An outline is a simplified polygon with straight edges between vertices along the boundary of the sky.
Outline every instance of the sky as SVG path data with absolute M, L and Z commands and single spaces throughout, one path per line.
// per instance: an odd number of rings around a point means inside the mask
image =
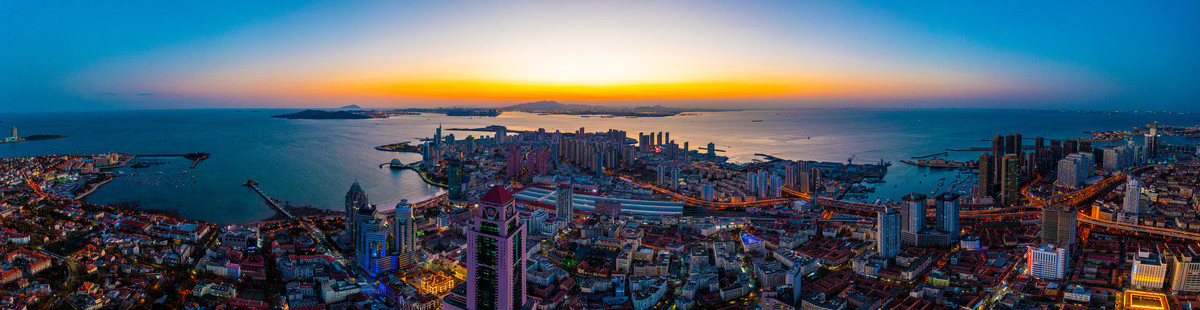
M 873 108 L 979 108 L 1200 111 L 1200 1 L 1106 1 L 680 1 L 269 1 L 0 1 L 0 112 L 183 108 L 300 107 L 326 108 L 352 104 L 368 107 L 500 106 L 539 100 L 619 106 L 656 105 L 710 108 L 868 107 Z

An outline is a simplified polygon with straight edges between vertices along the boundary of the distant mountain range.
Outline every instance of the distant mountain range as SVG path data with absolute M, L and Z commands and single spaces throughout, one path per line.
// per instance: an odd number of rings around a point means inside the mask
M 349 109 L 360 110 L 363 108 L 357 105 L 351 104 L 352 105 L 347 105 L 340 108 L 341 109 Z
M 538 101 L 518 104 L 500 108 L 498 110 L 507 111 L 540 112 L 558 112 L 581 113 L 589 112 L 594 113 L 602 113 L 621 112 L 625 113 L 640 112 L 667 113 L 676 113 L 700 111 L 717 111 L 709 109 L 688 109 L 665 107 L 660 105 L 635 107 L 614 107 L 595 105 L 573 104 L 565 104 L 554 101 Z
M 310 109 L 290 114 L 276 115 L 272 116 L 273 118 L 296 119 L 364 119 L 371 118 L 368 116 L 345 111 L 326 111 Z

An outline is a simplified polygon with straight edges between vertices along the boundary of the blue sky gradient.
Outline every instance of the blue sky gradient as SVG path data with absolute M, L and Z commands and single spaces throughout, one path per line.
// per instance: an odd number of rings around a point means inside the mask
M 1121 2 L 957 1 L 881 1 L 845 2 L 770 1 L 744 2 L 720 1 L 516 1 L 500 3 L 449 1 L 289 1 L 262 3 L 239 1 L 0 1 L 0 112 L 175 108 L 275 107 L 333 107 L 355 103 L 366 107 L 492 106 L 544 99 L 614 105 L 663 104 L 673 106 L 770 108 L 813 107 L 1002 108 L 1198 111 L 1200 86 L 1200 1 Z

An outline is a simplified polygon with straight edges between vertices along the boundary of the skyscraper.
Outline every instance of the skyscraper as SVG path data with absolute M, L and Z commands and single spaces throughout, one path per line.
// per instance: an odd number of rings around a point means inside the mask
M 937 230 L 946 233 L 949 237 L 951 242 L 957 241 L 960 234 L 959 217 L 959 208 L 958 201 L 959 195 L 949 192 L 945 192 L 936 197 L 936 221 L 935 223 Z
M 388 233 L 383 224 L 383 220 L 379 218 L 375 206 L 368 205 L 358 208 L 356 215 L 358 234 L 355 239 L 355 260 L 358 266 L 373 276 L 394 269 L 394 257 L 389 255 L 388 248 L 386 241 Z
M 1003 158 L 1006 153 L 1005 144 L 1005 139 L 1003 135 L 996 135 L 993 140 L 991 155 L 992 153 L 993 164 L 991 167 L 994 172 L 992 174 L 992 184 L 999 185 L 1002 181 L 1002 176 L 1001 169 L 1003 162 Z
M 1157 132 L 1158 122 L 1154 122 L 1148 125 L 1149 133 L 1145 135 L 1144 139 L 1144 143 L 1146 150 L 1146 158 L 1152 158 L 1157 157 L 1160 150 L 1160 137 Z
M 516 214 L 514 196 L 501 186 L 497 185 L 481 198 L 478 206 L 474 211 L 474 219 L 467 234 L 467 309 L 474 310 L 516 310 L 522 308 L 526 294 L 526 280 L 524 276 L 526 269 L 525 244 L 526 228 Z
M 978 160 L 978 196 L 989 196 L 993 195 L 995 191 L 994 188 L 994 161 L 991 153 L 986 153 L 981 154 Z
M 368 199 L 366 194 L 357 181 L 355 181 L 350 188 L 345 197 L 344 221 L 346 226 L 346 231 L 351 240 L 351 244 L 358 244 L 353 240 L 358 237 L 357 222 L 357 210 L 368 205 Z
M 1019 204 L 1021 200 L 1020 185 L 1021 171 L 1020 158 L 1014 154 L 1006 154 L 1004 158 L 1002 169 L 1001 197 L 1001 203 L 1006 206 L 1010 206 Z
M 926 219 L 926 196 L 918 193 L 911 193 L 902 198 L 903 214 L 902 216 L 903 220 L 902 231 L 912 233 L 918 233 L 925 229 Z
M 1095 158 L 1093 153 L 1076 152 L 1065 157 L 1058 162 L 1056 185 L 1067 187 L 1077 187 L 1093 175 L 1094 171 Z
M 412 265 L 415 258 L 412 256 L 416 253 L 417 247 L 417 239 L 412 206 L 405 200 L 403 200 L 395 206 L 392 222 L 394 249 L 396 253 L 397 261 L 397 267 L 406 267 Z
M 1125 191 L 1125 195 L 1123 203 L 1123 210 L 1125 213 L 1135 215 L 1140 213 L 1142 203 L 1141 194 L 1142 187 L 1139 181 L 1131 175 L 1127 176 L 1127 181 Z
M 1074 241 L 1076 233 L 1077 217 L 1077 213 L 1070 206 L 1046 206 L 1042 211 L 1041 226 L 1042 224 L 1041 239 L 1043 243 L 1054 245 L 1063 248 L 1070 249 Z
M 877 249 L 881 257 L 892 258 L 899 254 L 901 243 L 900 230 L 901 228 L 902 214 L 889 206 L 885 206 L 884 210 L 877 213 L 877 223 L 876 230 L 878 240 Z
M 458 159 L 451 158 L 447 162 L 447 182 L 449 189 L 449 198 L 455 200 L 460 200 L 464 198 L 464 190 L 462 182 L 463 175 L 462 174 L 462 162 Z
M 570 222 L 573 218 L 573 193 L 571 183 L 562 183 L 557 186 L 556 191 L 556 217 Z

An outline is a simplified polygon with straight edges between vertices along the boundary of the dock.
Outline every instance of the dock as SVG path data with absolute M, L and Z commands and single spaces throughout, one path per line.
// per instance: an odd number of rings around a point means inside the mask
M 287 211 L 274 200 L 267 195 L 257 186 L 259 184 L 252 180 L 248 180 L 244 185 L 251 188 L 267 201 L 267 203 L 271 206 L 277 211 L 283 214 L 290 219 L 294 219 L 296 218 Z

